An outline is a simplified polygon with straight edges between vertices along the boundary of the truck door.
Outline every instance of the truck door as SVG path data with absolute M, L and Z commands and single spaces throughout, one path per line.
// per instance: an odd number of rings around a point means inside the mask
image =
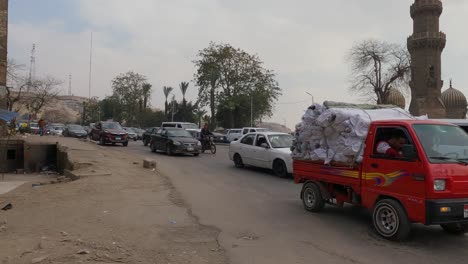
M 363 202 L 368 208 L 372 208 L 377 198 L 381 195 L 392 197 L 399 200 L 405 208 L 411 220 L 424 222 L 425 218 L 426 170 L 422 162 L 419 158 L 405 158 L 402 154 L 399 145 L 410 145 L 415 146 L 414 139 L 405 127 L 401 126 L 382 126 L 370 131 L 369 136 L 371 140 L 372 149 L 366 151 L 366 157 L 362 175 L 363 197 Z M 395 146 L 395 138 L 390 139 L 393 135 L 398 135 L 399 140 L 394 149 L 385 154 L 384 151 L 390 145 Z M 395 149 L 399 155 L 395 156 L 388 154 L 393 152 Z M 392 142 L 388 145 L 385 145 L 389 142 Z

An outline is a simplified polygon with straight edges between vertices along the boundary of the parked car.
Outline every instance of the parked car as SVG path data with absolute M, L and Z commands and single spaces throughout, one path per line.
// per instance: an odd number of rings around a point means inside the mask
M 91 127 L 87 126 L 83 126 L 83 129 L 89 134 L 91 131 Z
M 143 134 L 145 131 L 145 130 L 138 128 L 132 128 L 132 129 L 137 135 L 137 140 L 142 140 L 143 138 Z
M 123 128 L 127 133 L 130 140 L 138 141 L 136 140 L 138 140 L 138 136 L 137 134 L 132 128 L 128 127 L 123 127 Z
M 246 165 L 270 169 L 278 176 L 283 177 L 288 177 L 293 171 L 291 152 L 291 148 L 293 141 L 293 137 L 290 135 L 285 133 L 267 132 L 262 132 L 258 133 L 251 133 L 247 134 L 237 141 L 231 142 L 229 150 L 229 156 L 237 168 L 242 168 Z
M 151 135 L 156 133 L 160 128 L 158 127 L 150 127 L 152 128 L 147 128 L 144 132 L 142 136 L 142 139 L 144 146 L 148 146 L 150 144 L 151 140 Z
M 83 126 L 72 124 L 70 124 L 66 126 L 62 133 L 63 136 L 67 137 L 86 138 L 88 135 L 87 131 L 82 127 Z
M 229 129 L 226 134 L 227 139 L 229 142 L 236 141 L 240 138 L 242 137 L 242 129 Z
M 52 131 L 51 129 L 50 131 L 52 135 L 62 135 L 64 128 L 65 130 L 65 125 L 60 123 L 52 123 L 50 126 L 52 127 Z
M 262 132 L 266 132 L 269 130 L 265 128 L 248 127 L 244 127 L 243 129 L 242 127 L 242 135 L 244 135 L 250 133 Z
M 227 141 L 227 136 L 224 134 L 216 132 L 212 132 L 213 136 L 213 142 L 218 143 L 229 143 L 228 139 Z
M 37 122 L 30 122 L 29 125 L 29 130 L 31 134 L 39 134 L 39 126 Z
M 165 152 L 169 155 L 178 154 L 192 154 L 197 157 L 201 151 L 201 143 L 197 139 L 193 138 L 189 132 L 184 129 L 180 128 L 167 128 L 162 128 L 156 133 L 151 135 L 150 149 L 154 152 L 161 151 Z
M 98 122 L 92 129 L 90 136 L 91 139 L 95 141 L 99 141 L 100 145 L 104 145 L 110 143 L 114 145 L 118 143 L 126 147 L 128 144 L 129 140 L 127 132 L 121 127 L 119 123 L 115 122 Z
M 189 131 L 193 131 L 200 130 L 200 129 L 197 125 L 193 123 L 183 122 L 163 122 L 161 126 L 161 127 L 166 128 L 164 127 L 182 128 Z
M 466 132 L 468 133 L 468 120 L 466 119 L 434 119 L 434 121 L 437 121 L 450 123 L 460 127 L 461 128 Z

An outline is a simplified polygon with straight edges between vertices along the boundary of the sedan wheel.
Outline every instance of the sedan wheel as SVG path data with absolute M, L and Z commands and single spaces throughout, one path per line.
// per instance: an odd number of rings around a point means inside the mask
M 235 154 L 234 157 L 234 163 L 236 168 L 244 168 L 245 166 L 241 157 L 239 154 Z
M 279 177 L 283 178 L 287 178 L 288 176 L 287 168 L 285 162 L 281 160 L 276 160 L 273 165 L 273 170 L 275 174 Z
M 170 156 L 174 155 L 173 154 L 172 149 L 169 144 L 168 146 L 167 144 L 166 149 L 166 154 Z

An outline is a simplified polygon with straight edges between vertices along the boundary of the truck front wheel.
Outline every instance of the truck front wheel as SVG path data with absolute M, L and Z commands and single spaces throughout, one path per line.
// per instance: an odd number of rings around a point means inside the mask
M 324 207 L 325 204 L 319 187 L 316 184 L 312 183 L 308 183 L 304 185 L 302 193 L 302 199 L 305 210 L 312 212 L 317 212 L 321 211 Z
M 447 233 L 455 235 L 463 235 L 467 233 L 468 231 L 468 223 L 454 223 L 452 224 L 441 224 L 441 226 Z
M 373 211 L 373 224 L 375 229 L 379 235 L 387 239 L 397 241 L 402 241 L 407 239 L 410 233 L 411 229 L 411 223 L 408 218 L 405 210 L 401 204 L 394 200 L 390 199 L 383 199 L 376 204 Z

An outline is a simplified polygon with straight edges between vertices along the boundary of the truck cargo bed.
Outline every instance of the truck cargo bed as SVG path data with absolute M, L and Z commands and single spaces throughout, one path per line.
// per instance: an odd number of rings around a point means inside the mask
M 324 165 L 322 161 L 315 161 L 297 160 L 293 160 L 294 179 L 296 183 L 302 183 L 308 181 L 321 181 L 353 187 L 356 190 L 360 189 L 361 177 L 361 166 L 359 165 L 352 166 L 344 164 L 339 164 L 335 163 L 331 165 Z

